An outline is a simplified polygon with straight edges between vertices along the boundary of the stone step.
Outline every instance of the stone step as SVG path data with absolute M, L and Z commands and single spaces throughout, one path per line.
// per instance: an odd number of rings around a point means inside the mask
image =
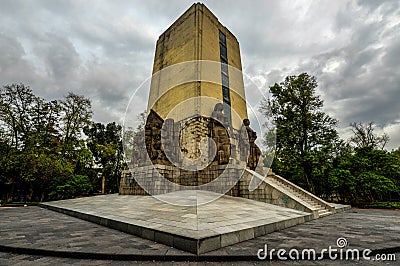
M 306 195 L 298 191 L 298 190 L 293 188 L 286 185 L 282 185 L 278 184 L 278 185 L 286 190 L 287 190 L 293 194 L 297 197 L 303 200 L 304 201 L 316 203 L 318 204 L 318 203 Z
M 307 203 L 315 207 L 324 207 L 316 201 L 299 191 L 298 189 L 291 186 L 283 183 L 274 179 L 275 183 L 286 190 L 287 190 L 293 194 L 298 198 Z
M 297 198 L 311 206 L 318 209 L 319 208 L 323 208 L 325 207 L 321 205 L 314 201 L 310 199 L 306 198 L 297 197 Z
M 327 210 L 326 210 L 322 212 L 318 211 L 319 218 L 320 217 L 322 217 L 327 216 L 332 214 L 333 213 Z

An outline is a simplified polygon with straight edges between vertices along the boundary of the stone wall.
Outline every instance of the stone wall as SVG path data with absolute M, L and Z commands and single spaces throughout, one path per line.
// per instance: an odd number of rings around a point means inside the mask
M 156 165 L 144 166 L 135 168 L 133 175 L 129 170 L 124 170 L 120 186 L 120 195 L 158 195 L 181 190 L 199 190 L 197 189 L 235 196 L 239 195 L 238 181 L 244 170 L 237 168 L 226 168 L 223 166 L 214 165 L 209 167 L 205 170 L 195 172 L 180 169 L 174 166 Z

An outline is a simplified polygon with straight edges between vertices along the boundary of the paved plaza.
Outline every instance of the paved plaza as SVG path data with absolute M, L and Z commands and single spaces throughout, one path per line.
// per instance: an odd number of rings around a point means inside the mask
M 400 259 L 400 210 L 371 210 L 355 209 L 311 221 L 213 251 L 198 256 L 174 248 L 73 217 L 38 207 L 27 207 L 25 208 L 0 208 L 0 265 L 51 265 L 58 264 L 71 265 L 127 265 L 135 261 L 145 264 L 151 263 L 155 261 L 162 262 L 166 265 L 179 264 L 199 260 L 198 265 L 213 265 L 222 261 L 224 265 L 260 265 L 266 263 L 258 261 L 256 255 L 258 250 L 268 243 L 268 249 L 312 248 L 318 251 L 331 246 L 336 248 L 336 240 L 340 237 L 346 238 L 349 248 L 370 249 L 376 253 L 395 253 L 397 261 L 386 262 L 366 261 L 353 262 L 324 260 L 312 262 L 308 261 L 273 261 L 272 265 L 324 265 L 328 264 L 339 265 L 354 263 L 361 265 L 396 265 Z

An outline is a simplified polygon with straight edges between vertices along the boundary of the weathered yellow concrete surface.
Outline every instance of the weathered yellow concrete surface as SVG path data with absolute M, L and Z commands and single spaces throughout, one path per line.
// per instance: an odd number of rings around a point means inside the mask
M 247 118 L 247 113 L 241 63 L 239 43 L 234 35 L 226 28 L 218 20 L 203 4 L 194 4 L 171 25 L 159 38 L 157 42 L 153 68 L 153 76 L 151 84 L 148 106 L 148 112 L 151 108 L 164 119 L 168 117 L 178 121 L 196 114 L 206 115 L 210 116 L 216 102 L 212 101 L 195 100 L 191 106 L 186 105 L 179 107 L 180 103 L 194 97 L 206 96 L 214 98 L 222 102 L 222 93 L 219 30 L 225 34 L 229 69 L 229 77 L 230 99 L 232 111 L 232 126 L 237 129 L 241 126 L 242 119 Z M 170 113 L 175 107 L 174 115 L 180 114 L 172 118 Z M 205 60 L 200 62 L 184 63 L 195 60 Z M 234 117 L 234 113 L 238 114 L 239 118 Z

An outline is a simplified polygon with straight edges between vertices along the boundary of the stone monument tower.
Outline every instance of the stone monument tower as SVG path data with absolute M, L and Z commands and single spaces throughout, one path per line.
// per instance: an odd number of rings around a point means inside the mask
M 198 3 L 193 5 L 172 24 L 159 38 L 157 42 L 148 102 L 146 123 L 142 143 L 133 155 L 132 163 L 134 170 L 125 174 L 121 182 L 120 194 L 133 194 L 164 193 L 176 190 L 177 188 L 164 189 L 155 175 L 185 187 L 205 185 L 216 179 L 228 168 L 231 176 L 217 182 L 236 182 L 240 177 L 240 168 L 247 167 L 255 169 L 260 157 L 260 151 L 254 143 L 256 136 L 255 132 L 249 128 L 239 45 L 235 36 L 225 27 L 218 20 L 205 5 Z M 148 191 L 141 189 L 136 182 L 141 178 L 144 183 L 155 182 L 159 184 Z M 236 192 L 220 191 L 214 188 L 219 184 L 214 183 L 212 191 L 236 195 Z
M 71 215 L 196 254 L 204 253 L 292 226 L 343 210 L 350 206 L 332 205 L 263 167 L 260 150 L 255 143 L 257 135 L 251 128 L 247 113 L 239 47 L 236 39 L 203 4 L 194 4 L 158 38 L 150 87 L 146 121 L 134 134 L 124 134 L 124 153 L 130 169 L 123 172 L 119 194 L 139 196 L 124 196 L 106 195 L 95 199 L 91 197 L 41 204 L 47 208 Z

